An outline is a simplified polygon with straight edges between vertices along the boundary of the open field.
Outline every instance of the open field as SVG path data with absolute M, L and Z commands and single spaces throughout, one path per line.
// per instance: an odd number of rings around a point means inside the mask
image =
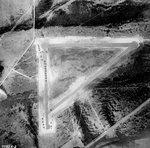
M 0 0 L 0 103 L 0 147 L 15 148 L 149 148 L 150 142 L 150 43 L 150 0 L 26 0 L 22 1 L 18 0 Z

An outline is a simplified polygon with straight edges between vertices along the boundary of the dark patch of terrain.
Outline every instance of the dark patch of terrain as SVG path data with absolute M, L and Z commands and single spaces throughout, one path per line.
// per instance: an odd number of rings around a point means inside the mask
M 30 29 L 33 28 L 33 20 L 30 19 L 25 21 L 24 22 L 19 24 L 15 27 L 13 31 L 18 31 L 25 30 L 25 31 Z M 6 26 L 0 28 L 0 35 L 5 33 L 11 31 L 16 24 L 14 22 L 13 24 Z
M 50 15 L 48 15 L 44 18 L 41 19 L 37 18 L 36 26 L 37 28 L 52 26 L 76 26 L 80 25 L 85 26 L 94 26 L 105 25 L 108 27 L 116 26 L 129 22 L 139 21 L 150 17 L 144 13 L 150 10 L 150 4 L 134 2 L 130 0 L 127 0 L 119 4 L 112 6 L 108 6 L 104 4 L 96 4 L 92 1 L 88 1 L 88 2 L 84 0 L 85 1 L 75 1 L 71 3 L 68 9 L 69 9 L 69 13 L 68 14 L 65 10 L 59 9 L 56 5 L 53 10 L 53 8 L 52 8 L 54 15 L 50 20 L 51 21 L 46 21 L 46 18 Z
M 0 107 L 0 120 L 1 118 L 0 127 L 0 144 L 3 145 L 13 145 L 18 147 L 16 148 L 22 148 L 31 147 L 31 145 L 34 147 L 38 148 L 38 128 L 37 122 L 33 116 L 32 110 L 33 104 L 33 103 L 37 102 L 37 98 L 34 98 L 30 99 L 29 97 L 32 92 L 26 92 L 22 94 L 18 94 L 14 96 L 8 96 L 8 99 L 1 102 Z M 25 135 L 25 139 L 24 140 L 22 139 Z M 28 144 L 27 142 L 28 140 Z
M 135 109 L 150 97 L 150 88 L 146 87 L 142 86 L 144 87 L 130 88 L 124 88 L 106 89 L 108 88 L 99 89 L 94 88 L 92 92 L 93 104 L 94 107 L 96 111 L 99 116 L 100 120 L 102 120 L 101 118 L 105 119 L 109 124 L 111 126 L 113 126 L 119 120 L 127 115 Z
M 148 104 L 133 116 L 126 121 L 115 129 L 114 132 L 114 137 L 110 138 L 111 139 L 107 138 L 107 136 L 102 139 L 101 138 L 101 142 L 99 141 L 102 148 L 105 148 L 105 146 L 110 146 L 119 147 L 119 148 L 124 146 L 133 147 L 135 146 L 134 141 L 135 140 L 143 139 L 145 138 L 149 138 L 150 136 L 150 104 Z M 147 147 L 147 144 L 146 145 Z
M 38 6 L 36 8 L 36 19 L 38 17 L 50 9 L 53 3 L 53 0 L 41 0 L 38 4 Z
M 82 112 L 82 107 L 80 103 L 81 102 L 75 102 L 73 106 L 73 111 L 72 111 L 74 116 L 76 117 L 78 123 L 81 128 L 83 135 L 82 139 L 81 139 L 84 144 L 86 145 L 91 142 L 91 141 L 97 137 L 97 135 L 96 135 L 93 133 L 92 133 L 87 121 L 87 117 L 85 116 L 88 116 L 83 113 Z
M 4 68 L 3 63 L 4 62 L 0 61 L 0 76 L 1 78 Z
M 150 4 L 146 3 L 142 3 L 134 2 L 130 0 L 127 0 L 121 3 L 114 5 L 96 4 L 92 1 L 76 1 L 72 2 L 69 6 L 65 6 L 67 10 L 68 9 L 69 13 L 64 10 L 58 7 L 65 5 L 66 3 L 65 1 L 57 4 L 56 5 L 52 7 L 52 1 L 46 0 L 41 0 L 36 8 L 35 24 L 35 28 L 39 29 L 43 27 L 56 26 L 61 26 L 65 27 L 70 26 L 95 26 L 104 25 L 109 28 L 116 27 L 126 23 L 133 22 L 143 21 L 148 19 L 149 21 L 150 15 L 147 14 L 150 12 Z M 31 21 L 30 19 L 24 22 L 23 22 L 16 27 L 15 31 L 32 29 L 33 25 L 33 20 Z M 15 24 L 13 20 L 13 23 L 10 25 L 1 27 L 0 30 L 0 34 L 2 34 L 11 30 Z M 49 14 L 46 16 L 42 18 L 39 17 L 50 10 L 53 12 L 52 18 L 48 21 Z
M 33 102 L 27 102 L 26 106 L 27 104 L 27 112 L 29 124 L 27 124 L 27 127 L 31 132 L 34 136 L 33 138 L 34 140 L 34 146 L 35 144 L 36 148 L 39 148 L 38 135 L 38 126 L 37 122 L 34 118 L 32 112 L 32 110 Z

